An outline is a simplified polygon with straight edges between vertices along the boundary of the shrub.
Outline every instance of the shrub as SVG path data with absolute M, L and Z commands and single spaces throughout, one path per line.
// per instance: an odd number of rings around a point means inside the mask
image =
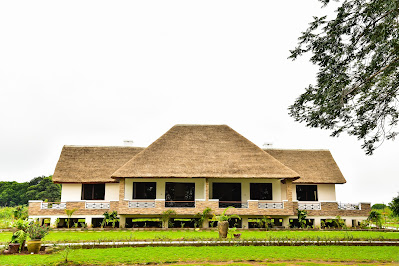
M 48 233 L 49 231 L 49 227 L 45 226 L 40 226 L 39 223 L 35 222 L 31 224 L 30 225 L 27 230 L 27 232 L 30 238 L 33 239 L 41 239 L 45 237 Z

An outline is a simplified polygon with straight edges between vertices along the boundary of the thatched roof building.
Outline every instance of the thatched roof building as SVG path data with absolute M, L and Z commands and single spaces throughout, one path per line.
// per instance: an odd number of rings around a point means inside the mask
M 265 151 L 284 164 L 298 173 L 301 177 L 297 180 L 293 183 L 326 183 L 341 184 L 346 183 L 346 181 L 329 150 L 295 150 L 269 149 L 265 149 Z
M 329 151 L 295 150 L 281 150 L 271 149 L 263 150 L 241 135 L 226 125 L 176 125 L 146 148 L 119 146 L 121 147 L 96 147 L 64 146 L 62 151 L 53 176 L 53 181 L 59 183 L 82 183 L 117 182 L 117 178 L 134 177 L 164 177 L 193 178 L 197 177 L 218 178 L 286 178 L 293 179 L 297 183 L 342 183 L 346 182 Z
M 148 147 L 112 174 L 112 178 L 125 177 L 178 177 L 185 178 L 190 177 L 235 178 L 298 178 L 299 174 L 290 169 L 264 151 L 244 137 L 226 125 L 176 125 Z

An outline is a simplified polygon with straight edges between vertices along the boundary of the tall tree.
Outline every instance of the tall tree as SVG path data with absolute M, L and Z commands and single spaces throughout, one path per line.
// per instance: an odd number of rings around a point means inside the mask
M 295 49 L 290 51 L 290 58 L 294 60 L 306 53 L 312 53 L 310 61 L 319 67 L 316 84 L 308 86 L 304 92 L 289 109 L 289 113 L 296 121 L 305 122 L 307 126 L 332 130 L 332 136 L 338 136 L 342 131 L 363 140 L 362 147 L 369 156 L 386 139 L 392 139 L 398 134 L 395 130 L 399 120 L 398 100 L 399 84 L 399 0 L 344 0 L 336 12 L 335 18 L 329 19 L 325 16 L 314 18 L 309 27 L 299 38 L 299 44 Z M 327 6 L 331 0 L 318 0 Z
M 41 176 L 42 177 L 37 177 L 28 182 L 19 183 L 14 181 L 10 182 L 0 182 L 0 206 L 11 206 L 24 205 L 28 204 L 28 200 L 47 200 L 51 202 L 55 202 L 60 200 L 61 192 L 61 185 L 52 183 L 52 176 L 47 177 Z
M 395 216 L 399 216 L 399 194 L 398 192 L 398 196 L 394 197 L 390 203 L 389 202 L 389 207 L 392 211 Z

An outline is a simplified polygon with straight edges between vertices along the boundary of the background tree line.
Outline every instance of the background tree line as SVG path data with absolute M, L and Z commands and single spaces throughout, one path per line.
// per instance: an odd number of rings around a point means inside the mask
M 47 200 L 50 202 L 55 202 L 60 201 L 61 193 L 61 184 L 54 184 L 52 181 L 52 176 L 44 177 L 46 176 L 41 176 L 34 178 L 28 182 L 19 183 L 15 181 L 4 181 L 0 182 L 0 207 L 11 206 L 24 205 L 28 204 L 28 200 Z

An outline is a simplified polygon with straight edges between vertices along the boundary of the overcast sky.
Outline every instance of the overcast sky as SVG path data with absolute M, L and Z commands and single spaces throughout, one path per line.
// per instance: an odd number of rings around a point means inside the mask
M 327 131 L 306 128 L 289 117 L 287 109 L 309 84 L 314 82 L 317 69 L 305 57 L 293 62 L 287 59 L 290 49 L 294 48 L 301 31 L 305 30 L 313 15 L 328 13 L 317 0 L 257 1 L 95 1 L 0 1 L 0 180 L 27 181 L 34 177 L 53 173 L 63 145 L 123 145 L 123 140 L 133 140 L 135 146 L 148 146 L 175 124 L 227 124 L 260 147 L 266 142 L 273 143 L 273 148 L 330 149 L 348 183 L 337 187 L 337 200 L 343 202 L 389 202 L 399 191 L 398 165 L 399 142 L 386 141 L 370 158 L 360 148 L 361 142 L 351 137 L 332 138 Z

